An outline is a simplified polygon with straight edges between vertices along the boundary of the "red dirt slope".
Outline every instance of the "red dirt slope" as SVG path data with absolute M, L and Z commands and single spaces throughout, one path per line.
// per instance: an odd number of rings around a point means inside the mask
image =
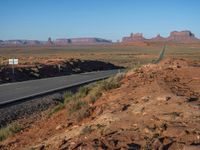
M 23 147 L 31 147 L 35 149 L 47 149 L 51 150 L 58 149 L 117 149 L 152 149 L 159 150 L 163 149 L 176 150 L 174 149 L 195 150 L 200 149 L 200 66 L 200 62 L 196 62 L 182 59 L 166 59 L 157 65 L 147 65 L 133 71 L 128 72 L 122 82 L 121 87 L 104 93 L 103 96 L 92 105 L 93 111 L 90 117 L 87 118 L 80 122 L 74 122 L 70 123 L 72 120 L 67 119 L 65 110 L 58 113 L 51 118 L 46 120 L 35 122 L 30 128 L 15 136 L 1 143 L 1 149 L 20 149 Z

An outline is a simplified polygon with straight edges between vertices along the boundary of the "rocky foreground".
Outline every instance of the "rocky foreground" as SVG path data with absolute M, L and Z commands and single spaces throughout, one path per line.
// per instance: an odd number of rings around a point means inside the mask
M 49 118 L 41 118 L 31 124 L 30 127 L 18 134 L 0 143 L 0 149 L 21 149 L 26 148 L 51 150 L 60 149 L 64 150 L 69 149 L 130 149 L 134 150 L 145 149 L 151 149 L 160 150 L 164 149 L 175 150 L 179 149 L 190 150 L 196 150 L 200 149 L 200 68 L 200 62 L 190 61 L 182 59 L 167 59 L 156 65 L 147 65 L 127 73 L 122 81 L 121 87 L 105 92 L 95 103 L 90 105 L 90 115 L 81 121 L 76 121 L 66 117 L 68 112 L 64 109 Z

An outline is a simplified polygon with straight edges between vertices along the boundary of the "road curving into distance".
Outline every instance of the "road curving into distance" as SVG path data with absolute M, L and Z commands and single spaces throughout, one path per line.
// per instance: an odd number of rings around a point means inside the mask
M 0 85 L 0 106 L 25 99 L 31 98 L 49 93 L 55 92 L 61 90 L 68 89 L 68 88 L 84 84 L 103 79 L 107 78 L 119 72 L 118 68 L 115 70 L 101 71 L 93 72 L 78 74 L 71 75 L 58 77 L 48 78 L 43 79 L 35 80 L 20 82 L 4 84 Z

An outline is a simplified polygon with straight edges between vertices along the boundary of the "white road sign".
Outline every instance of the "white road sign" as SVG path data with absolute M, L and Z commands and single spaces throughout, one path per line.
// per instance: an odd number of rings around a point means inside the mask
M 9 59 L 9 64 L 12 65 L 17 65 L 18 63 L 18 59 Z
M 14 61 L 14 64 L 18 64 L 18 59 L 14 59 L 13 63 Z

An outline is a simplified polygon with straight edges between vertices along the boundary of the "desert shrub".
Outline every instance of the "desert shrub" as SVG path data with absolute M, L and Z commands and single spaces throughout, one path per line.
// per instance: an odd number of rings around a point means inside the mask
M 91 103 L 95 103 L 97 99 L 99 99 L 100 98 L 102 94 L 101 91 L 94 91 L 90 96 L 90 101 Z
M 90 116 L 92 111 L 93 111 L 93 108 L 91 107 L 88 106 L 90 105 L 86 105 L 80 109 L 75 116 L 77 121 L 79 121 L 77 122 L 81 121 L 86 118 Z
M 71 104 L 68 109 L 69 109 L 69 112 L 70 114 L 75 112 L 79 110 L 87 104 L 86 102 L 79 100 L 73 100 Z
M 88 85 L 86 86 L 80 87 L 77 93 L 73 94 L 72 92 L 68 91 L 64 94 L 64 102 L 58 105 L 50 111 L 49 115 L 51 115 L 58 111 L 62 109 L 66 106 L 68 112 L 70 117 L 73 113 L 79 114 L 78 115 L 79 120 L 81 120 L 81 118 L 85 118 L 85 116 L 88 116 L 88 109 L 90 108 L 88 104 L 89 103 L 95 103 L 97 99 L 99 99 L 104 91 L 107 91 L 116 88 L 120 87 L 121 83 L 120 82 L 123 78 L 124 77 L 124 73 L 118 73 L 117 75 L 108 79 L 101 81 L 96 82 L 98 83 Z M 81 100 L 86 97 L 90 98 L 86 100 L 87 101 Z
M 89 134 L 93 131 L 95 130 L 90 127 L 92 126 L 87 126 L 83 128 L 81 132 L 81 135 Z
M 88 95 L 88 94 L 90 90 L 91 89 L 87 86 L 82 86 L 84 87 L 80 87 L 77 94 L 78 96 L 78 97 L 82 98 Z
M 64 98 L 64 104 L 66 104 L 70 102 L 73 98 L 73 93 L 71 91 L 67 91 L 66 93 L 65 91 Z
M 64 107 L 65 109 L 65 107 L 64 103 L 60 103 L 57 105 L 52 109 L 50 111 L 48 114 L 48 116 L 50 116 L 59 111 L 63 109 Z
M 100 86 L 101 88 L 101 90 L 106 91 L 116 88 L 120 87 L 121 83 L 119 82 L 123 79 L 124 75 L 123 73 L 120 73 L 115 76 L 101 82 Z
M 22 126 L 21 126 L 17 124 L 12 124 L 14 125 L 10 125 L 4 128 L 1 128 L 0 131 L 0 141 L 2 141 L 9 137 L 10 136 L 11 136 L 19 132 L 23 129 Z

